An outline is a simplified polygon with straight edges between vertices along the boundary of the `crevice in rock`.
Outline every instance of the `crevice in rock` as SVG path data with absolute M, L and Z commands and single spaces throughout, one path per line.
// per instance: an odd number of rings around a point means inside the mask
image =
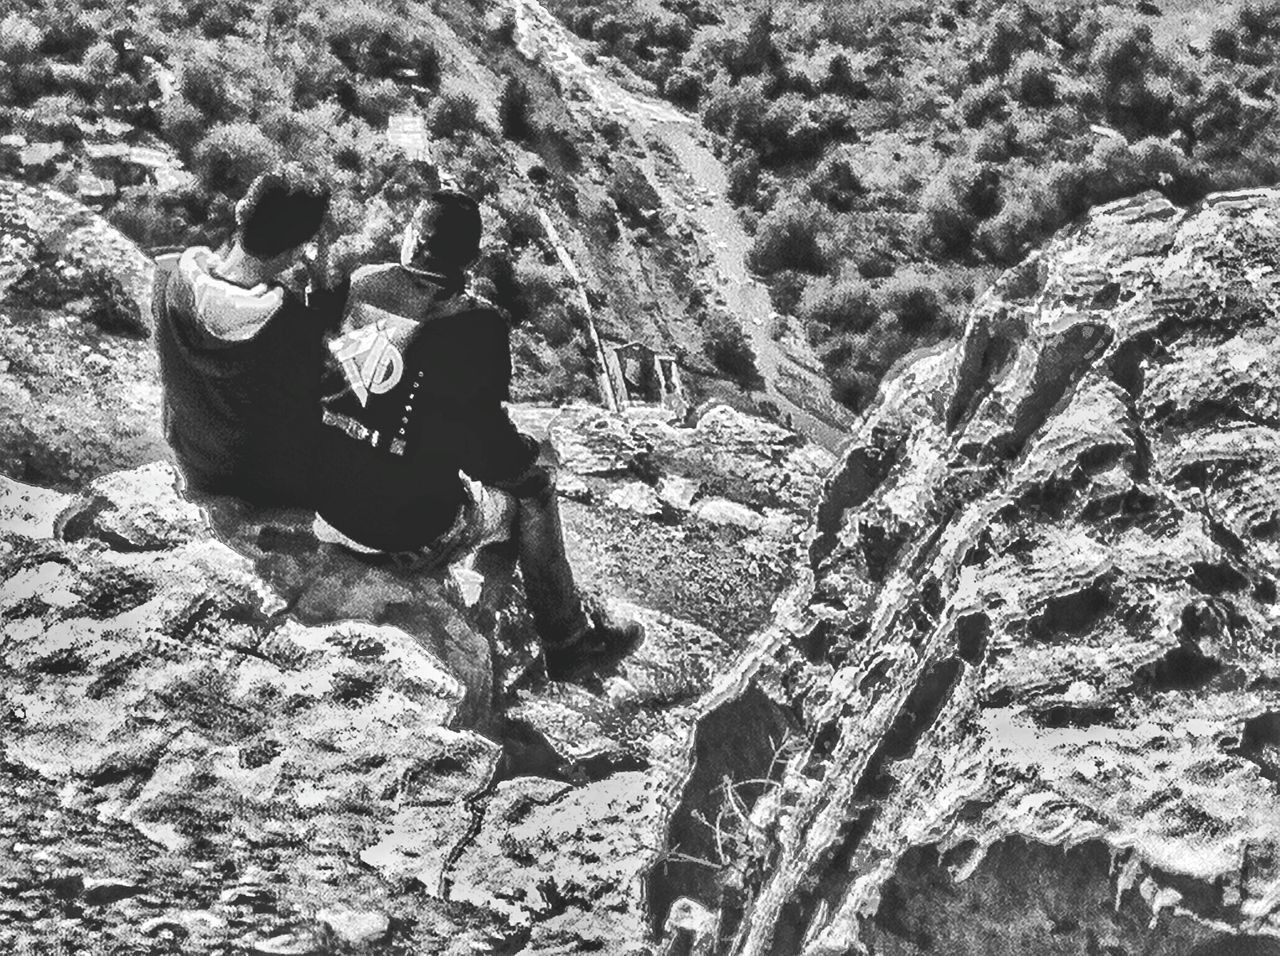
M 1097 322 L 1081 322 L 1067 328 L 1039 346 L 1035 368 L 1019 402 L 1011 411 L 1007 430 L 992 441 L 992 450 L 1011 460 L 1023 450 L 1029 438 L 1039 430 L 1092 366 L 1093 361 L 1104 351 L 1114 334 L 1110 326 Z
M 645 874 L 645 898 L 650 924 L 655 933 L 660 933 L 673 902 L 682 897 L 693 899 L 712 909 L 721 909 L 723 888 L 713 831 L 706 822 L 716 819 L 726 780 L 733 784 L 737 798 L 747 812 L 782 773 L 785 752 L 799 734 L 799 722 L 791 711 L 777 704 L 752 681 L 746 689 L 708 712 L 698 721 L 693 734 L 693 762 L 687 778 L 678 784 L 678 803 L 672 809 L 661 844 L 665 850 Z M 732 920 L 732 913 L 722 913 L 722 928 Z
M 1192 569 L 1189 579 L 1190 584 L 1202 593 L 1213 595 L 1218 595 L 1228 592 L 1241 592 L 1249 586 L 1249 580 L 1246 576 L 1226 562 L 1216 562 L 1198 561 L 1191 564 Z
M 920 739 L 933 724 L 948 701 L 964 669 L 964 661 L 956 656 L 939 662 L 924 672 L 908 695 L 896 717 L 868 761 L 857 790 L 858 797 L 876 798 L 885 796 L 892 787 L 892 781 L 886 771 L 889 763 L 908 758 L 914 751 Z
M 1026 622 L 1026 633 L 1030 639 L 1040 641 L 1054 641 L 1090 630 L 1105 616 L 1112 604 L 1112 594 L 1108 581 L 1098 581 L 1075 590 L 1049 598 L 1042 607 L 1041 611 Z
M 815 568 L 835 549 L 845 513 L 865 503 L 884 480 L 898 459 L 900 446 L 884 447 L 890 437 L 884 433 L 872 436 L 884 440 L 874 445 L 850 449 L 838 471 L 829 480 L 814 515 L 814 537 L 809 556 L 810 567 Z
M 1280 785 L 1280 711 L 1268 711 L 1245 721 L 1237 753 L 1256 764 L 1264 777 Z

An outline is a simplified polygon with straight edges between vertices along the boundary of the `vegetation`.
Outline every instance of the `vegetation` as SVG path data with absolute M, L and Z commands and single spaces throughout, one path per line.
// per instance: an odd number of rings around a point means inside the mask
M 1193 36 L 1165 17 L 1143 15 L 1129 2 L 1066 0 L 1034 5 L 1020 0 L 954 0 L 937 5 L 914 0 L 778 0 L 749 9 L 694 0 L 639 4 L 626 0 L 559 0 L 553 5 L 569 25 L 681 105 L 700 110 L 704 124 L 724 138 L 732 197 L 757 226 L 752 265 L 769 279 L 778 309 L 797 313 L 826 361 L 838 397 L 856 406 L 868 400 L 881 374 L 907 350 L 954 333 L 957 316 L 978 287 L 1090 206 L 1152 188 L 1185 203 L 1216 189 L 1277 182 L 1280 116 L 1273 106 L 1280 82 L 1280 2 L 1266 0 L 1202 11 Z
M 194 3 L 177 0 L 100 0 L 82 5 L 65 0 L 28 0 L 0 19 L 0 134 L 19 133 L 32 143 L 60 142 L 65 151 L 39 168 L 9 166 L 4 173 L 48 180 L 74 194 L 84 173 L 94 171 L 85 146 L 108 142 L 167 147 L 193 175 L 187 183 L 161 185 L 145 176 L 120 182 L 105 210 L 118 227 L 145 246 L 222 242 L 233 223 L 234 202 L 258 173 L 282 158 L 305 164 L 333 184 L 329 280 L 361 263 L 395 256 L 400 226 L 442 171 L 486 201 L 489 238 L 479 272 L 478 286 L 525 323 L 516 340 L 517 360 L 526 360 L 525 396 L 557 400 L 592 392 L 584 323 L 558 287 L 565 277 L 538 229 L 529 229 L 530 185 L 517 169 L 504 140 L 518 139 L 531 148 L 541 129 L 532 91 L 516 76 L 488 94 L 454 76 L 435 14 L 427 6 L 394 0 L 339 5 L 312 0 L 204 0 Z M 431 162 L 410 162 L 387 136 L 390 117 L 407 112 L 423 116 L 433 141 Z M 499 40 L 510 37 L 510 23 L 498 17 L 488 31 Z M 117 124 L 113 134 L 101 132 L 103 122 Z

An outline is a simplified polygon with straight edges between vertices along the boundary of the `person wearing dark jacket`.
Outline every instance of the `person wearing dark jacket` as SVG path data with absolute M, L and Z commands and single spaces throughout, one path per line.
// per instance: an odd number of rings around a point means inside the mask
M 317 534 L 324 540 L 370 556 L 389 556 L 425 571 L 440 568 L 475 551 L 481 561 L 501 551 L 513 536 L 529 607 L 543 647 L 548 676 L 556 678 L 624 653 L 641 638 L 638 625 L 612 621 L 598 602 L 581 598 L 566 557 L 555 493 L 553 466 L 534 439 L 519 432 L 505 409 L 512 372 L 506 319 L 492 304 L 468 291 L 466 270 L 478 255 L 481 232 L 479 209 L 469 195 L 441 189 L 419 207 L 406 230 L 399 263 L 361 268 L 353 274 L 342 327 L 330 340 L 322 388 L 320 463 L 322 493 L 318 504 Z
M 314 479 L 324 333 L 336 325 L 339 309 L 309 309 L 301 296 L 278 281 L 285 271 L 298 264 L 304 245 L 318 233 L 327 211 L 329 190 L 294 168 L 284 167 L 258 177 L 236 208 L 236 231 L 228 254 L 221 256 L 202 246 L 185 250 L 169 277 L 158 282 L 153 307 L 163 389 L 164 429 L 190 492 L 234 496 L 265 506 L 311 506 L 314 501 Z

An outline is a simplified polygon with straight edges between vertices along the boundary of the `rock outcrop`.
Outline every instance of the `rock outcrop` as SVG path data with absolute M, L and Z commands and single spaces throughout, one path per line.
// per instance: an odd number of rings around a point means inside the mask
M 571 556 L 584 581 L 646 625 L 647 639 L 631 657 L 591 686 L 547 683 L 530 665 L 535 652 L 518 599 L 500 613 L 497 634 L 487 633 L 470 606 L 476 583 L 464 568 L 434 579 L 364 563 L 316 542 L 307 513 L 253 511 L 231 500 L 188 501 L 166 462 L 106 473 L 73 495 L 0 478 L 0 836 L 0 949 L 16 952 L 52 941 L 73 952 L 94 951 L 106 942 L 124 952 L 392 953 L 559 952 L 590 949 L 644 936 L 638 874 L 653 848 L 662 794 L 699 697 L 743 647 L 752 621 L 764 621 L 796 555 L 796 534 L 832 460 L 776 426 L 717 408 L 692 428 L 677 428 L 659 414 L 618 419 L 591 408 L 516 409 L 523 427 L 552 441 L 564 462 L 561 484 Z M 638 513 L 618 504 L 616 492 L 634 484 L 670 499 L 659 513 Z M 643 560 L 666 567 L 650 578 L 631 574 Z
M 153 350 L 148 340 L 152 262 L 141 250 L 92 211 L 58 192 L 0 180 L 0 470 L 15 478 L 71 490 L 104 473 L 161 459 L 166 453 L 160 430 L 160 393 Z
M 1280 661 L 1277 650 L 1280 502 L 1280 192 L 1217 194 L 1189 212 L 1151 194 L 1101 208 L 1001 279 L 973 310 L 961 343 L 918 359 L 886 384 L 826 486 L 798 583 L 770 628 L 705 705 L 647 888 L 654 930 L 668 929 L 667 953 L 739 954 L 956 953 L 1280 953 Z

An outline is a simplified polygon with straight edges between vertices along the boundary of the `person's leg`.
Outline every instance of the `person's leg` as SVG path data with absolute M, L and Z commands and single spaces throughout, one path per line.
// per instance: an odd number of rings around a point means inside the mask
M 529 608 L 538 635 L 544 646 L 572 644 L 593 624 L 584 609 L 565 550 L 562 526 L 554 484 L 550 484 L 538 495 L 520 499 L 517 532 L 519 563 Z

